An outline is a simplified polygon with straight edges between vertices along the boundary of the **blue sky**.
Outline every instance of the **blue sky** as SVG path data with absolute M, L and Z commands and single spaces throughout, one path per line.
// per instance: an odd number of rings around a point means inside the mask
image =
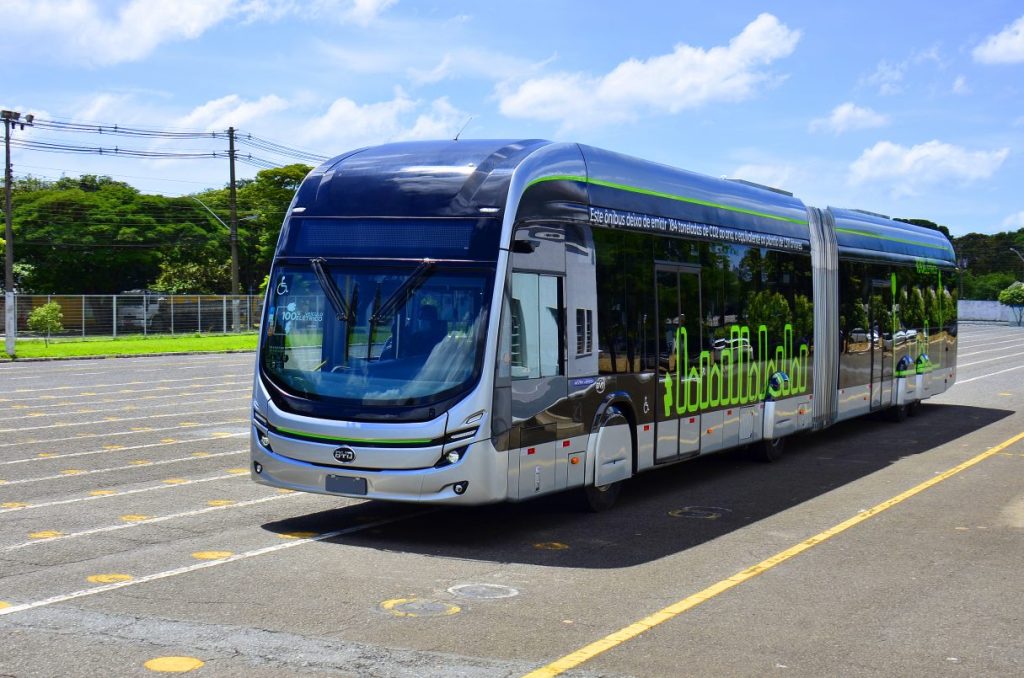
M 587 143 L 711 175 L 743 178 L 786 188 L 809 204 L 851 207 L 944 223 L 956 234 L 1024 228 L 1024 5 L 1018 0 L 963 3 L 907 2 L 715 2 L 517 0 L 513 2 L 415 2 L 408 0 L 202 0 L 103 2 L 96 0 L 0 0 L 3 28 L 0 106 L 46 119 L 159 128 L 222 130 L 232 126 L 281 143 L 330 156 L 366 144 L 406 139 L 452 137 L 464 125 L 463 137 L 544 138 Z M 85 173 L 109 174 L 147 191 L 175 195 L 226 184 L 226 161 L 129 159 L 42 153 L 15 148 L 15 172 L 48 178 Z M 26 129 L 18 138 L 144 149 L 147 141 Z M 221 149 L 223 142 L 161 142 L 159 149 Z M 241 165 L 240 177 L 257 171 Z

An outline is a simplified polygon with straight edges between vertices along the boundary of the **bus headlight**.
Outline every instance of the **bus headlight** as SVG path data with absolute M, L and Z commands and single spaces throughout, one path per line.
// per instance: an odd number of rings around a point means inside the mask
M 453 449 L 443 453 L 439 461 L 435 464 L 435 468 L 445 467 L 459 462 L 464 456 L 469 446 Z

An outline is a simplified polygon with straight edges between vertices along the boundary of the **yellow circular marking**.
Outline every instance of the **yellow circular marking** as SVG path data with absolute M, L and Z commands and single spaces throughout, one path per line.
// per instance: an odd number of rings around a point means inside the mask
M 215 507 L 229 506 L 235 503 L 235 500 L 221 499 L 215 499 L 207 502 L 208 506 Z
M 80 469 L 66 469 L 59 472 L 63 475 L 76 475 L 84 473 L 84 471 Z
M 0 609 L 4 609 L 10 607 L 11 607 L 11 603 L 10 603 L 6 601 L 0 601 Z
M 543 542 L 534 544 L 534 548 L 541 550 L 565 550 L 570 548 L 568 545 L 560 542 Z
M 129 461 L 129 464 L 138 466 L 151 464 L 151 460 L 138 459 Z
M 235 475 L 245 474 L 249 472 L 248 468 L 241 467 L 241 468 L 235 467 L 237 468 L 231 468 L 227 469 L 228 473 Z
M 28 534 L 31 539 L 49 539 L 61 536 L 64 534 L 60 531 L 50 530 L 43 530 Z
M 120 517 L 122 521 L 129 522 L 139 522 L 149 520 L 151 516 L 140 514 L 127 514 Z
M 103 448 L 107 450 L 113 450 L 122 449 L 123 446 L 114 444 L 110 444 L 112 445 L 104 445 Z
M 461 608 L 456 605 L 435 601 L 422 600 L 414 598 L 401 598 L 386 600 L 379 605 L 381 609 L 397 617 L 444 616 L 449 616 L 461 612 Z
M 227 558 L 233 555 L 233 552 L 227 551 L 199 551 L 191 554 L 193 558 L 200 560 L 215 560 Z
M 103 418 L 107 421 L 120 421 L 119 417 L 110 416 Z
M 295 493 L 295 490 L 293 490 L 285 488 L 279 488 L 277 491 L 278 494 L 288 494 Z
M 200 425 L 198 424 L 200 423 L 187 421 L 185 422 L 181 422 L 180 421 L 179 426 L 184 427 L 192 427 Z
M 164 438 L 159 442 L 166 444 L 172 444 L 178 442 L 178 440 L 174 438 Z
M 189 482 L 185 479 L 181 478 L 174 477 L 176 478 L 169 478 L 162 481 L 165 484 L 174 485 L 179 484 L 183 484 Z
M 194 657 L 178 656 L 169 656 L 165 657 L 160 657 L 149 660 L 144 663 L 144 667 L 149 670 L 154 672 L 177 673 L 189 672 L 195 670 L 204 666 L 205 662 Z
M 307 539 L 313 537 L 318 536 L 319 532 L 305 531 L 296 531 L 292 532 L 282 533 L 277 536 L 283 539 Z
M 100 490 L 96 490 L 89 492 L 90 496 L 108 496 L 116 494 L 116 492 L 112 490 L 102 489 Z
M 210 452 L 201 451 L 199 452 L 195 452 L 190 455 L 193 457 L 198 457 L 196 458 L 206 457 L 210 455 Z
M 211 436 L 221 438 L 226 437 L 231 437 L 233 434 L 229 432 L 214 432 Z
M 0 503 L 0 508 L 6 509 L 10 509 L 23 508 L 29 506 L 29 504 L 25 502 L 20 502 L 16 501 L 14 502 L 8 502 Z
M 42 458 L 47 458 L 55 456 L 55 453 L 49 452 L 42 452 L 37 454 L 37 457 Z
M 106 573 L 102 574 L 92 575 L 87 577 L 87 581 L 91 583 L 101 584 L 114 583 L 133 580 L 131 575 L 119 573 Z

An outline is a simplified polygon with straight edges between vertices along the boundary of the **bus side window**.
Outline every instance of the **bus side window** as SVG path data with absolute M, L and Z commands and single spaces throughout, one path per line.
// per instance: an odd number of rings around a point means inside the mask
M 557 376 L 563 374 L 560 334 L 562 311 L 559 278 L 555 276 L 526 273 L 513 273 L 510 306 L 511 334 L 510 338 L 511 378 L 519 379 Z

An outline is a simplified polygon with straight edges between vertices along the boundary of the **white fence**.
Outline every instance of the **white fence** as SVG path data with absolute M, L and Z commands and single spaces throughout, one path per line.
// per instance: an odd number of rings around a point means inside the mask
M 18 336 L 33 336 L 28 326 L 28 318 L 33 309 L 52 301 L 60 305 L 63 313 L 63 332 L 53 335 L 72 337 L 167 334 L 244 332 L 258 330 L 263 300 L 261 296 L 238 295 L 147 295 L 15 295 Z M 0 335 L 6 332 L 5 298 L 0 295 Z

